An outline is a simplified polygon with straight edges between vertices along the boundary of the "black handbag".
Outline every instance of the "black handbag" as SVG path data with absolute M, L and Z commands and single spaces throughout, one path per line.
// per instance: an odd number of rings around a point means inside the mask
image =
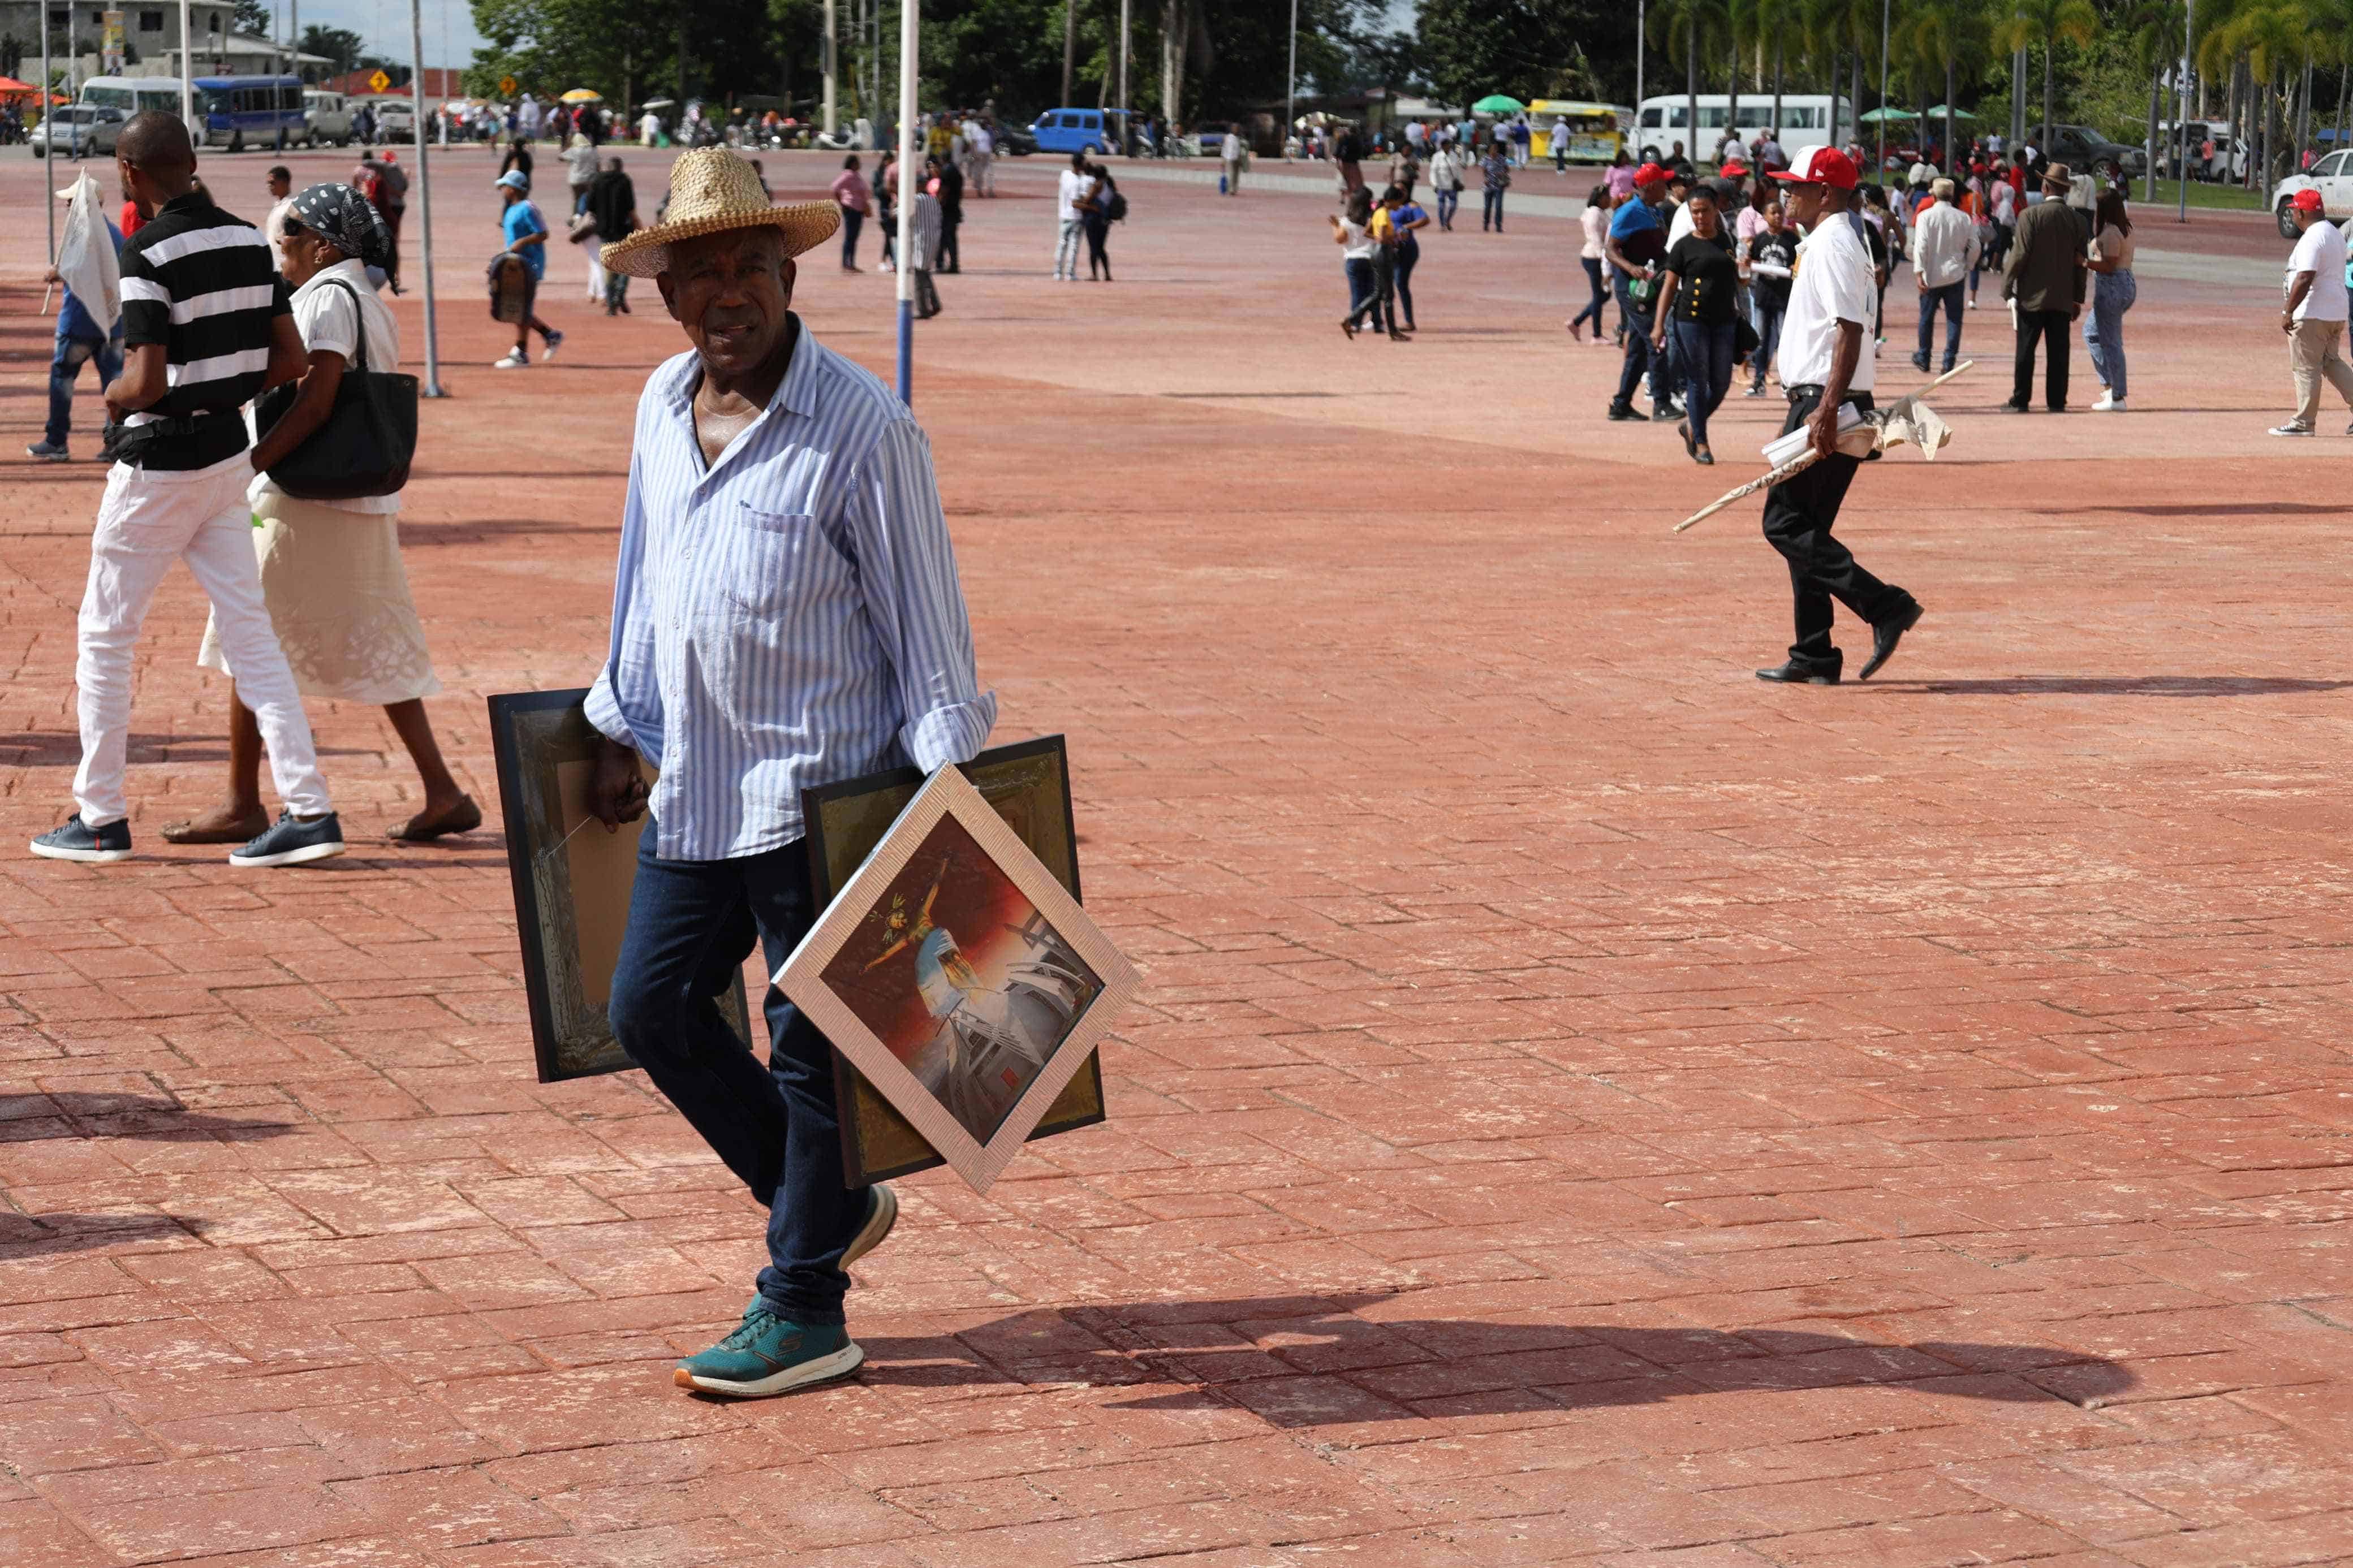
M 1736 314 L 1735 357 L 1736 362 L 1745 362 L 1761 347 L 1761 339 L 1749 321 L 1744 317 Z
M 288 495 L 303 500 L 339 500 L 395 494 L 406 486 L 413 459 L 418 426 L 418 381 L 412 375 L 367 369 L 366 324 L 354 290 L 340 279 L 330 280 L 353 299 L 357 352 L 341 381 L 328 419 L 268 473 L 272 483 Z M 265 437 L 291 407 L 301 389 L 297 382 L 266 390 L 255 404 L 256 427 Z

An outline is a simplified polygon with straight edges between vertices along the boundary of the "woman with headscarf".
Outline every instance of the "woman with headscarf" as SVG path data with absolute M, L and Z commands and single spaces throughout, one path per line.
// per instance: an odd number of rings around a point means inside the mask
M 396 527 L 399 494 L 340 500 L 306 500 L 285 495 L 267 475 L 328 420 L 344 374 L 364 354 L 367 371 L 389 373 L 398 368 L 397 324 L 367 280 L 366 268 L 387 256 L 392 237 L 375 208 L 348 184 L 318 184 L 297 195 L 281 236 L 293 317 L 306 346 L 309 364 L 291 405 L 251 449 L 256 474 L 249 491 L 262 586 L 272 623 L 304 696 L 383 707 L 417 767 L 425 794 L 421 808 L 388 836 L 410 843 L 470 830 L 481 822 L 480 808 L 449 774 L 427 717 L 422 699 L 440 691 L 399 554 Z M 230 843 L 267 824 L 258 789 L 263 742 L 254 714 L 232 701 L 228 798 L 211 812 L 164 828 L 165 839 L 179 843 Z M 234 678 L 210 624 L 197 662 Z

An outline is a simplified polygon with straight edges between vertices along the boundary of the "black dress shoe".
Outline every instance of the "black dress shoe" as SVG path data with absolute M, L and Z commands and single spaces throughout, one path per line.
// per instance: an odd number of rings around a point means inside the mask
M 1613 403 L 1609 408 L 1608 418 L 1612 421 L 1644 421 L 1644 416 L 1637 413 L 1628 405 Z
M 1791 662 L 1777 668 L 1757 670 L 1754 673 L 1759 680 L 1777 683 L 1826 685 L 1839 684 L 1841 678 L 1839 671 L 1833 668 L 1826 671 Z
M 1858 680 L 1866 680 L 1893 657 L 1904 635 L 1918 623 L 1924 608 L 1916 600 L 1910 600 L 1905 608 L 1894 616 L 1874 626 L 1874 643 L 1873 655 L 1858 674 Z
M 2027 405 L 2013 402 L 2006 402 L 2000 405 L 2000 411 L 2011 414 L 2023 415 L 2031 413 L 2031 408 Z

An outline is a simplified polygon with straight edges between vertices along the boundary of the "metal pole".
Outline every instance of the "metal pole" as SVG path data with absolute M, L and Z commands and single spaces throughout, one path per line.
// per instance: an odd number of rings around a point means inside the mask
M 823 96 L 823 130 L 828 135 L 834 134 L 838 121 L 837 115 L 837 25 L 835 0 L 823 0 L 824 37 L 821 57 L 824 89 Z
M 2189 109 L 2189 74 L 2190 55 L 2193 45 L 2195 0 L 2185 0 L 2185 31 L 2182 71 L 2180 75 L 2176 132 L 2177 152 L 2177 172 L 2179 177 L 2177 216 L 2177 223 L 2186 223 L 2187 192 L 2189 174 L 2187 122 Z
M 46 142 L 41 177 L 44 187 L 48 185 L 54 166 L 54 126 L 51 122 L 51 67 L 49 40 L 51 26 L 47 0 L 42 0 L 39 8 L 41 44 L 41 73 L 39 80 L 40 121 Z M 44 196 L 43 205 L 47 225 L 47 258 L 48 265 L 53 268 L 57 256 L 55 196 Z M 183 0 L 184 26 L 186 2 Z
M 289 27 L 293 39 L 294 48 L 293 74 L 301 78 L 301 70 L 300 59 L 301 31 L 299 18 L 299 0 L 290 0 Z
M 1880 80 L 1880 119 L 1877 123 L 1876 157 L 1879 172 L 1883 174 L 1885 166 L 1886 109 L 1890 77 L 1890 16 L 1892 0 L 1883 0 L 1882 71 Z
M 179 12 L 181 40 L 182 119 L 185 125 L 190 125 L 192 140 L 199 140 L 194 132 L 193 84 L 193 38 L 189 0 L 180 0 Z
M 1121 0 L 1120 42 L 1118 80 L 1118 105 L 1121 120 L 1120 142 L 1122 153 L 1133 157 L 1134 149 L 1132 134 L 1132 117 L 1128 95 L 1129 43 L 1131 22 L 1131 0 Z
M 1641 163 L 1642 153 L 1641 113 L 1643 98 L 1646 42 L 1646 0 L 1638 0 L 1636 102 L 1634 133 L 1636 144 L 1634 162 Z
M 420 237 L 426 353 L 426 373 L 420 395 L 433 398 L 447 396 L 438 379 L 438 338 L 433 272 L 428 152 L 429 140 L 424 102 L 421 12 L 422 0 L 411 0 L 413 71 L 411 87 L 417 174 L 417 181 L 420 222 Z
M 1289 140 L 1295 118 L 1297 16 L 1298 0 L 1292 0 L 1290 23 L 1289 62 L 1287 69 L 1286 105 L 1284 121 L 1278 140 L 1287 159 Z
M 912 251 L 913 202 L 923 184 L 912 160 L 915 153 L 918 82 L 918 0 L 901 0 L 900 81 L 896 289 L 898 315 L 897 391 L 902 401 L 912 405 L 912 353 L 913 283 Z

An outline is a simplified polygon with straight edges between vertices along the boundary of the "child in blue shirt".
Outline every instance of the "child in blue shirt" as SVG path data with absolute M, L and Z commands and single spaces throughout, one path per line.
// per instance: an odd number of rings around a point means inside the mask
M 502 174 L 495 184 L 504 205 L 501 219 L 502 234 L 507 242 L 506 252 L 522 261 L 524 274 L 523 304 L 515 347 L 508 356 L 493 363 L 493 369 L 528 368 L 529 363 L 529 333 L 536 329 L 544 340 L 543 361 L 552 361 L 565 336 L 549 327 L 533 313 L 537 286 L 544 273 L 547 226 L 535 204 L 529 199 L 530 176 L 518 168 Z

